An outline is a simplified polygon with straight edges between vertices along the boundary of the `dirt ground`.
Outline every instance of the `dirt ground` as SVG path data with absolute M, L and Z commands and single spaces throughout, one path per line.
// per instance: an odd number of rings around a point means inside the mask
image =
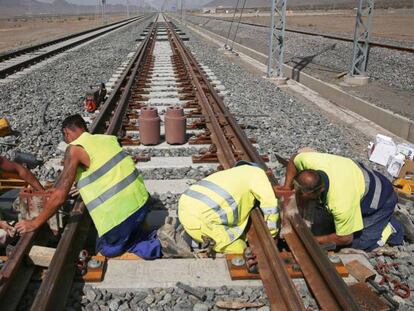
M 355 25 L 355 13 L 352 11 L 342 11 L 334 12 L 330 11 L 329 13 L 319 12 L 308 12 L 307 14 L 292 12 L 288 12 L 286 28 L 299 28 L 317 32 L 342 34 L 343 36 L 353 37 Z M 372 32 L 371 34 L 373 38 L 385 38 L 410 43 L 414 43 L 414 9 L 403 9 L 399 10 L 378 10 L 374 11 L 374 16 L 372 22 Z M 249 14 L 242 20 L 259 24 L 270 25 L 270 16 L 264 13 L 256 17 Z M 220 14 L 221 17 L 226 17 L 231 18 L 233 14 Z M 215 16 L 214 14 L 209 16 Z
M 0 18 L 0 53 L 5 51 L 39 43 L 47 41 L 67 35 L 100 26 L 101 22 L 100 16 L 88 15 L 82 16 L 45 16 L 28 18 L 16 17 Z M 125 15 L 108 15 L 108 23 L 114 22 L 125 18 Z

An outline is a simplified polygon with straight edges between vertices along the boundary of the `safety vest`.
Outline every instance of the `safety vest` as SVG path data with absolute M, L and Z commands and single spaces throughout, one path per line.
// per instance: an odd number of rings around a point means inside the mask
M 189 235 L 198 242 L 202 242 L 202 235 L 215 240 L 215 251 L 224 252 L 225 248 L 234 241 L 242 236 L 247 225 L 250 212 L 254 206 L 256 198 L 259 202 L 269 229 L 273 236 L 277 235 L 279 214 L 276 199 L 271 185 L 264 171 L 257 167 L 244 165 L 215 173 L 193 185 L 179 198 L 178 215 L 181 223 Z
M 363 221 L 360 203 L 365 193 L 365 181 L 363 173 L 357 164 L 351 159 L 335 155 L 313 152 L 304 152 L 297 155 L 294 159 L 295 167 L 300 171 L 307 169 L 320 170 L 326 173 L 329 179 L 329 187 L 326 199 L 327 207 L 333 215 L 335 224 L 336 232 L 339 235 L 348 235 L 363 229 Z
M 104 135 L 94 135 L 85 132 L 77 139 L 70 144 L 82 146 L 87 153 L 90 159 L 90 164 L 89 168 L 85 169 L 78 168 L 77 177 L 77 187 L 96 227 L 99 236 L 103 235 L 110 230 L 121 223 L 145 204 L 149 196 L 142 178 L 136 169 L 133 160 L 123 150 L 117 141 L 116 136 Z

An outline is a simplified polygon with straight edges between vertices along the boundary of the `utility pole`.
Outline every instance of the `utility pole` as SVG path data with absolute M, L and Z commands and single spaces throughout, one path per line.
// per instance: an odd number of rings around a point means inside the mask
M 101 0 L 101 11 L 102 21 L 102 25 L 105 25 L 106 23 L 106 0 Z
M 130 16 L 129 3 L 129 0 L 126 0 L 127 13 L 127 17 L 129 20 Z
M 353 54 L 351 66 L 349 74 L 345 78 L 346 82 L 353 85 L 363 85 L 368 83 L 369 79 L 366 72 L 369 54 L 369 44 L 371 25 L 374 9 L 375 0 L 359 0 L 359 4 L 356 10 L 356 21 L 354 33 Z
M 272 0 L 270 42 L 268 56 L 268 65 L 267 74 L 268 78 L 275 78 L 282 83 L 286 80 L 283 77 L 284 49 L 285 51 L 285 35 L 286 13 L 287 0 Z M 278 63 L 276 69 L 273 68 L 274 60 L 275 62 L 277 56 Z
M 185 9 L 185 0 L 180 0 L 181 4 L 181 22 L 184 23 L 185 23 L 186 12 Z

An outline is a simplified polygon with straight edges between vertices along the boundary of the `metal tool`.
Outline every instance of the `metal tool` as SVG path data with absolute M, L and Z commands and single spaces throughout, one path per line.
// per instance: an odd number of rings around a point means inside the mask
M 206 295 L 202 293 L 198 290 L 188 285 L 181 283 L 182 282 L 177 282 L 176 285 L 179 289 L 180 288 L 186 292 L 187 292 L 202 301 L 205 301 L 207 297 Z
M 397 310 L 399 307 L 399 303 L 394 300 L 392 296 L 389 292 L 385 287 L 381 286 L 375 281 L 376 273 L 367 267 L 357 260 L 353 260 L 345 265 L 351 275 L 360 282 L 368 283 L 376 290 L 379 295 L 383 297 L 388 301 L 392 308 L 391 310 Z
M 277 154 L 275 154 L 275 156 L 277 160 L 282 166 L 287 167 L 287 166 L 289 162 L 289 160 L 287 160 L 281 156 Z

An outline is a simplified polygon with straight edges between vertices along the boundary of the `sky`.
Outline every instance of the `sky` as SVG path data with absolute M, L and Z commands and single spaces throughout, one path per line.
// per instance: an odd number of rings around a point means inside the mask
M 98 2 L 95 0 L 65 0 L 68 2 L 75 4 L 83 4 L 94 5 Z M 109 4 L 120 4 L 118 3 L 125 4 L 127 0 L 107 0 L 108 5 Z M 139 4 L 142 0 L 129 0 L 130 5 L 135 5 Z M 192 3 L 196 3 L 196 4 L 205 2 L 207 1 L 199 0 L 185 0 Z M 55 0 L 37 0 L 43 2 L 47 2 L 51 3 Z M 163 1 L 158 1 L 144 0 L 148 3 L 155 2 L 161 2 Z M 177 1 L 171 0 L 168 2 L 172 3 Z

